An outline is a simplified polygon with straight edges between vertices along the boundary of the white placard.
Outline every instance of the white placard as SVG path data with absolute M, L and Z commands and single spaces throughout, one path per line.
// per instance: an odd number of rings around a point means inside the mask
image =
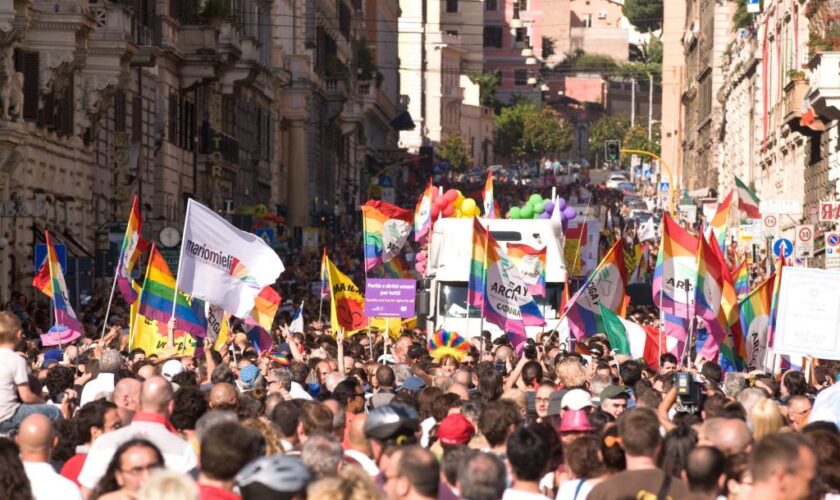
M 776 199 L 772 200 L 764 200 L 760 202 L 759 208 L 761 215 L 776 214 L 774 215 L 795 214 L 802 213 L 802 205 L 795 200 L 787 199 Z
M 803 355 L 812 355 L 821 359 L 840 359 L 840 272 L 812 268 L 784 267 L 780 286 L 777 322 L 773 350 L 778 354 Z

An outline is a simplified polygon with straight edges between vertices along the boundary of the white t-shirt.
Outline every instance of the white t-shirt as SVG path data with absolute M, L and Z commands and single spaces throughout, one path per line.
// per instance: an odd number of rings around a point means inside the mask
M 81 500 L 80 490 L 73 482 L 57 473 L 48 463 L 38 462 L 23 462 L 24 469 L 30 484 L 34 500 Z
M 586 499 L 588 495 L 595 485 L 594 481 L 575 479 L 565 481 L 561 484 L 556 497 L 556 500 L 581 500 Z M 582 480 L 583 482 L 578 491 L 578 486 Z
M 128 426 L 102 435 L 95 441 L 88 454 L 78 479 L 79 483 L 89 489 L 93 489 L 104 474 L 117 448 L 124 443 L 132 439 L 139 438 L 146 439 L 155 444 L 164 457 L 166 468 L 172 471 L 182 473 L 188 473 L 197 468 L 197 458 L 193 448 L 187 441 L 172 433 L 163 425 L 157 422 L 133 422 Z
M 511 488 L 507 488 L 504 492 L 502 500 L 551 500 L 547 497 L 539 493 L 534 493 L 517 490 Z
M 104 393 L 111 394 L 113 393 L 115 387 L 114 374 L 110 373 L 101 373 L 94 379 L 89 381 L 83 388 L 80 399 L 79 407 L 83 407 L 84 405 L 97 399 L 97 396 Z
M 7 348 L 0 348 L 0 422 L 3 422 L 13 417 L 21 403 L 18 396 L 17 386 L 28 382 L 27 368 L 25 360 L 13 351 Z

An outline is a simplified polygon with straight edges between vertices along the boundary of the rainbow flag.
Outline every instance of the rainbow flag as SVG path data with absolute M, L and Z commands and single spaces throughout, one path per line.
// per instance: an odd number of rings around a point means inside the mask
M 712 250 L 721 267 L 722 286 L 721 301 L 721 306 L 718 318 L 720 324 L 724 325 L 726 334 L 720 347 L 720 356 L 719 363 L 725 371 L 742 371 L 746 365 L 746 348 L 740 322 L 740 312 L 738 306 L 738 300 L 731 272 L 725 264 L 725 259 L 715 242 L 715 237 L 712 233 L 710 244 Z
M 510 243 L 507 246 L 507 254 L 509 258 L 514 264 L 528 287 L 530 293 L 533 295 L 545 296 L 546 290 L 546 270 L 547 254 L 545 246 L 540 249 L 536 249 L 526 244 Z
M 697 282 L 697 256 L 699 244 L 698 239 L 687 232 L 666 213 L 663 217 L 661 242 L 653 277 L 652 294 L 653 304 L 660 308 L 663 320 L 663 327 L 668 335 L 684 342 L 687 336 L 686 323 L 693 311 L 689 310 Z
M 40 282 L 36 285 L 45 295 L 48 291 L 52 298 L 56 328 L 55 333 L 48 333 L 41 336 L 42 344 L 46 346 L 65 344 L 81 337 L 84 330 L 69 301 L 69 295 L 62 271 L 58 260 L 57 255 L 48 231 L 45 232 L 47 251 L 47 256 L 35 278 Z M 48 274 L 49 280 L 45 279 Z
M 138 196 L 134 196 L 133 202 L 116 269 L 116 278 L 120 291 L 127 303 L 132 304 L 137 300 L 138 296 L 131 285 L 131 273 L 140 256 L 147 248 L 147 243 L 140 235 L 143 221 L 140 213 Z
M 734 271 L 734 284 L 736 295 L 739 297 L 746 295 L 749 291 L 749 284 L 748 263 L 746 259 L 745 259 L 737 265 Z
M 321 282 L 321 298 L 323 299 L 329 297 L 329 292 L 327 266 L 327 256 L 326 247 L 324 247 L 322 255 L 320 272 Z
M 506 333 L 515 347 L 521 346 L 527 338 L 525 326 L 541 326 L 545 323 L 539 308 L 528 290 L 527 286 L 514 265 L 501 250 L 486 228 L 482 226 L 478 219 L 474 217 L 473 234 L 473 246 L 468 289 L 468 305 L 479 308 L 484 319 L 497 326 Z
M 409 211 L 381 201 L 370 200 L 361 207 L 364 227 L 363 246 L 366 272 L 370 271 L 379 265 L 392 259 L 401 251 L 412 229 L 412 216 Z
M 389 261 L 384 263 L 379 273 L 374 273 L 383 277 L 398 279 L 413 279 L 415 275 L 402 255 L 398 255 Z
M 607 326 L 601 311 L 601 305 L 612 312 L 618 314 L 624 306 L 627 277 L 624 254 L 623 241 L 617 240 L 587 280 L 571 299 L 567 307 L 565 316 L 568 320 L 571 334 L 578 340 L 599 333 L 605 333 Z
M 768 326 L 770 322 L 771 298 L 776 282 L 776 273 L 758 285 L 747 295 L 739 301 L 741 329 L 745 336 L 746 352 L 746 368 L 751 371 L 758 369 L 767 369 L 765 362 L 767 353 Z
M 727 328 L 724 317 L 721 322 L 721 304 L 724 285 L 723 280 L 723 270 L 724 266 L 717 258 L 712 247 L 712 243 L 701 237 L 697 259 L 698 264 L 694 303 L 695 312 L 705 323 L 709 334 L 699 354 L 708 360 L 717 361 L 720 351 L 720 346 L 724 339 Z M 713 234 L 710 235 L 716 247 L 717 243 Z
M 725 254 L 726 239 L 733 195 L 735 191 L 731 191 L 719 206 L 709 225 L 709 232 L 714 234 L 719 244 L 720 248 L 721 254 Z
M 167 324 L 172 314 L 173 300 L 175 293 L 175 279 L 165 261 L 153 243 L 147 266 L 143 289 L 140 295 L 140 305 L 138 309 L 138 314 L 146 318 Z M 203 301 L 189 297 L 179 291 L 175 308 L 176 330 L 182 330 L 190 333 L 199 338 L 206 337 L 207 325 Z
M 486 180 L 482 195 L 483 199 L 484 218 L 489 219 L 498 218 L 498 214 L 496 213 L 494 200 L 493 181 L 493 176 L 491 171 L 488 171 Z
M 245 319 L 245 323 L 251 325 L 258 325 L 268 332 L 271 331 L 275 317 L 281 301 L 281 296 L 270 286 L 266 286 L 260 292 L 255 299 L 255 304 L 250 317 Z
M 414 217 L 414 238 L 416 242 L 425 243 L 427 240 L 433 224 L 432 217 L 432 200 L 434 187 L 430 178 L 428 185 L 420 197 L 416 205 Z
M 776 277 L 773 288 L 771 299 L 771 304 L 768 328 L 767 337 L 767 345 L 772 348 L 774 344 L 774 337 L 776 328 L 779 297 L 780 288 L 783 277 L 783 269 L 785 266 L 785 261 L 784 257 L 780 256 L 777 262 L 775 271 Z

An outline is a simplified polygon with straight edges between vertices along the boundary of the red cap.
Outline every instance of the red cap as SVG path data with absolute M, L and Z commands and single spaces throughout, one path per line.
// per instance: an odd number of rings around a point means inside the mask
M 475 429 L 471 422 L 460 413 L 457 413 L 446 416 L 440 423 L 438 427 L 437 435 L 442 445 L 460 445 L 467 444 L 471 439 L 475 433 Z

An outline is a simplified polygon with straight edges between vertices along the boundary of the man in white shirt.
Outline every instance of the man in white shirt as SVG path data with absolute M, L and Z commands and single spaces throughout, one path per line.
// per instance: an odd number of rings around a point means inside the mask
M 80 397 L 80 407 L 100 397 L 110 396 L 114 391 L 115 387 L 115 375 L 121 367 L 122 360 L 119 351 L 112 349 L 108 349 L 103 352 L 100 358 L 99 365 L 99 375 L 85 384 Z
M 539 484 L 540 479 L 547 471 L 550 458 L 550 450 L 548 442 L 534 429 L 527 427 L 520 427 L 511 434 L 507 441 L 507 455 L 514 477 L 513 485 L 505 490 L 502 500 L 548 500 L 548 498 L 540 493 Z
M 193 471 L 197 466 L 197 459 L 192 446 L 178 435 L 168 420 L 174 404 L 172 385 L 161 376 L 153 376 L 145 381 L 142 386 L 140 400 L 140 411 L 135 414 L 130 425 L 103 435 L 92 446 L 79 477 L 83 493 L 87 493 L 94 488 L 104 474 L 115 451 L 121 444 L 131 439 L 141 437 L 150 441 L 158 447 L 165 459 L 167 469 L 184 474 Z
M 81 495 L 78 487 L 68 479 L 55 472 L 49 462 L 50 455 L 53 447 L 57 442 L 57 438 L 54 434 L 51 422 L 46 416 L 39 414 L 34 414 L 25 418 L 21 424 L 16 440 L 20 450 L 20 454 L 32 491 L 35 500 L 81 500 Z

